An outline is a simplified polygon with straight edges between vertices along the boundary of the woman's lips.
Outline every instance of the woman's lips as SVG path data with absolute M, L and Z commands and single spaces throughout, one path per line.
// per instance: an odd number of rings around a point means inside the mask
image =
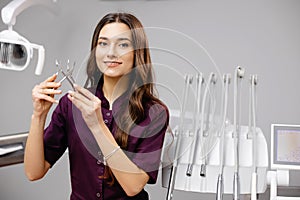
M 114 61 L 105 61 L 103 62 L 107 65 L 105 66 L 111 67 L 115 67 L 121 64 L 122 64 L 122 62 Z

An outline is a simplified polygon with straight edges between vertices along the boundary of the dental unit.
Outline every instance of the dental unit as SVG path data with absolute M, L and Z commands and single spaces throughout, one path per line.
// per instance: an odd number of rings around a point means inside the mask
M 241 67 L 236 67 L 232 76 L 228 73 L 223 74 L 222 81 L 216 82 L 216 74 L 212 71 L 205 83 L 201 72 L 197 72 L 193 84 L 195 91 L 192 112 L 185 111 L 187 94 L 185 91 L 188 90 L 187 79 L 185 79 L 183 100 L 180 104 L 180 111 L 171 113 L 171 127 L 174 127 L 175 136 L 172 143 L 168 143 L 168 151 L 163 151 L 162 156 L 162 165 L 167 167 L 162 167 L 162 186 L 168 189 L 167 200 L 172 200 L 174 190 L 180 190 L 188 192 L 212 193 L 216 194 L 216 200 L 223 200 L 226 195 L 231 195 L 233 200 L 243 199 L 245 194 L 250 196 L 252 200 L 256 200 L 259 194 L 263 193 L 267 190 L 268 150 L 266 139 L 262 131 L 256 124 L 256 97 L 257 75 L 252 75 L 249 87 L 249 124 L 245 125 L 241 125 L 241 108 L 242 102 L 241 93 L 242 83 L 245 76 L 245 69 Z M 218 107 L 219 113 L 216 112 L 216 95 L 217 84 L 222 84 L 220 95 L 220 104 Z M 175 154 L 175 161 L 170 165 L 170 157 Z M 231 81 L 233 86 L 232 99 L 230 99 Z M 233 121 L 229 120 L 229 114 L 233 114 Z M 228 109 L 232 100 L 233 105 L 233 109 Z
M 183 99 L 181 109 L 179 129 L 178 129 L 176 145 L 175 146 L 175 156 L 172 164 L 171 169 L 168 186 L 167 196 L 166 199 L 168 200 L 172 200 L 173 196 L 173 193 L 175 185 L 175 181 L 177 170 L 178 161 L 179 157 L 180 145 L 181 141 L 181 137 L 184 131 L 184 119 L 185 115 L 186 107 L 189 91 L 190 86 L 192 83 L 192 76 L 190 75 L 185 75 L 185 84 L 183 94 Z
M 33 56 L 33 51 L 35 48 L 38 52 L 38 60 L 36 65 L 35 74 L 40 75 L 42 71 L 44 63 L 45 57 L 45 50 L 43 46 L 37 44 L 31 43 L 25 38 L 12 29 L 16 22 L 16 16 L 29 7 L 38 4 L 47 5 L 56 1 L 49 0 L 14 0 L 7 4 L 1 11 L 1 16 L 4 23 L 8 26 L 8 30 L 0 31 L 0 69 L 4 69 L 17 71 L 21 71 L 28 67 L 31 60 Z

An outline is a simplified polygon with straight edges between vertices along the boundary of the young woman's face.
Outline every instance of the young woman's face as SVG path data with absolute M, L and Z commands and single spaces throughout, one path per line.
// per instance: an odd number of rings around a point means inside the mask
M 129 28 L 126 24 L 122 23 L 111 23 L 104 26 L 101 30 L 98 37 L 98 44 L 96 48 L 96 62 L 101 72 L 106 76 L 116 78 L 120 77 L 130 72 L 133 67 L 134 59 L 134 51 L 132 43 L 132 37 L 131 32 Z

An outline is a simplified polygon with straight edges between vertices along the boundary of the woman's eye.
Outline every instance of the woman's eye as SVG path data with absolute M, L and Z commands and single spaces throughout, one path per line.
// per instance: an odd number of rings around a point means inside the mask
M 103 47 L 107 46 L 108 44 L 105 42 L 99 42 L 99 45 Z
M 129 44 L 127 43 L 122 43 L 118 45 L 122 48 L 126 48 L 129 47 Z

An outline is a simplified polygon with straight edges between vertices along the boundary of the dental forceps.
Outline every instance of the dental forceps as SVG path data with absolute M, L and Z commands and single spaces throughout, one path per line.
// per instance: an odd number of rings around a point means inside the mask
M 75 62 L 74 62 L 72 67 L 69 66 L 69 62 L 70 62 L 68 58 L 66 69 L 67 67 L 66 71 L 64 71 L 62 66 L 60 62 L 57 60 L 56 59 L 57 75 L 60 71 L 62 73 L 63 77 L 59 82 L 60 83 L 62 83 L 66 78 L 67 80 L 75 92 L 75 86 L 74 88 L 75 80 L 72 75 L 74 70 L 75 64 Z

